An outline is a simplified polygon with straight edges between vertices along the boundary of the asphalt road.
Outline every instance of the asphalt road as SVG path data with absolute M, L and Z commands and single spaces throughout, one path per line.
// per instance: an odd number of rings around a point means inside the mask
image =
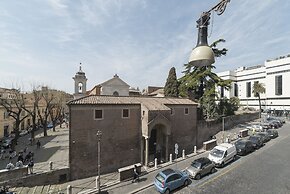
M 221 169 L 219 169 L 213 174 L 207 176 L 198 181 L 193 180 L 189 186 L 175 191 L 172 193 L 179 194 L 193 193 L 200 194 L 231 194 L 235 193 L 244 194 L 288 194 L 290 193 L 290 150 L 289 152 L 290 144 L 290 122 L 278 130 L 279 132 L 279 137 L 269 142 L 263 147 L 248 155 L 240 158 Z M 151 194 L 158 193 L 153 186 L 151 186 L 145 190 L 138 192 L 144 194 Z M 180 166 L 179 168 L 185 168 L 185 166 Z

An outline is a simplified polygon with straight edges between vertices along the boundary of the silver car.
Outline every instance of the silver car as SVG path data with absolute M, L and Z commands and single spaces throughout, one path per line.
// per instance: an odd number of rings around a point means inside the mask
M 215 165 L 212 161 L 205 157 L 201 157 L 203 158 L 199 158 L 193 161 L 190 166 L 186 168 L 186 173 L 191 177 L 189 178 L 197 179 L 197 180 L 201 178 L 203 176 L 210 173 L 214 173 L 216 171 L 215 166 Z

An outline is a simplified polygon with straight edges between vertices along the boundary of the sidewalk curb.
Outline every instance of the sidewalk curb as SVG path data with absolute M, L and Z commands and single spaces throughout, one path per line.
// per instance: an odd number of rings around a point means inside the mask
M 181 157 L 174 161 L 171 162 L 173 163 L 167 162 L 160 165 L 156 168 L 153 167 L 145 169 L 145 171 L 139 176 L 142 177 L 155 171 L 160 170 L 168 166 L 176 164 L 183 161 L 207 152 L 206 150 L 201 149 L 196 153 L 192 153 L 185 156 L 187 157 L 183 158 Z M 117 185 L 125 182 L 129 180 L 130 179 L 123 181 L 118 181 L 111 183 L 113 184 L 108 183 L 108 185 L 101 186 L 101 189 L 104 190 L 111 190 L 110 188 Z M 134 190 L 130 192 L 127 193 L 131 194 L 134 194 L 146 189 L 155 184 L 153 182 L 144 186 Z M 97 192 L 96 188 L 81 192 L 81 194 L 92 194 Z
M 155 184 L 151 183 L 149 184 L 144 186 L 134 190 L 134 191 L 129 192 L 129 194 L 133 194 L 138 193 L 138 192 L 146 189 L 154 185 Z

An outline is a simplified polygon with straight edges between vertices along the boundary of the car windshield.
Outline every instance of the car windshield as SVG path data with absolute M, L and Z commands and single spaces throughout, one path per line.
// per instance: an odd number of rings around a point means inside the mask
M 191 165 L 193 167 L 199 169 L 201 168 L 201 163 L 196 161 L 193 161 Z
M 239 141 L 235 143 L 235 146 L 239 149 L 243 148 L 244 146 L 245 148 L 245 142 L 243 141 Z
M 224 151 L 214 148 L 210 153 L 211 153 L 211 155 L 218 157 L 222 157 L 224 153 Z
M 248 139 L 255 142 L 256 141 L 258 141 L 258 137 L 254 136 L 252 136 Z
M 158 174 L 157 174 L 155 178 L 156 178 L 156 181 L 157 179 L 160 183 L 164 182 L 165 179 L 162 175 Z

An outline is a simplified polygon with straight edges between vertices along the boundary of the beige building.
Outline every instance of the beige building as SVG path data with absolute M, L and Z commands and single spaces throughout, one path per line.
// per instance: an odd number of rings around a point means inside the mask
M 70 114 L 70 123 L 69 146 L 70 150 L 69 157 L 69 162 L 72 179 L 88 177 L 97 174 L 97 138 L 96 134 L 99 129 L 102 133 L 101 142 L 101 173 L 116 171 L 118 168 L 141 162 L 144 165 L 149 165 L 153 162 L 155 157 L 161 162 L 169 161 L 169 154 L 174 154 L 174 146 L 177 142 L 179 146 L 179 156 L 183 149 L 187 153 L 192 152 L 194 146 L 197 142 L 197 116 L 196 114 L 197 104 L 189 99 L 175 98 L 141 97 L 126 97 L 102 96 L 92 95 L 74 100 L 68 103 Z
M 0 105 L 0 140 L 1 138 L 9 136 L 14 129 L 16 124 L 15 123 L 15 119 L 8 115 L 8 113 L 4 107 Z M 17 98 L 19 91 L 12 89 L 0 88 L 0 98 L 3 99 L 7 99 L 12 100 L 16 98 Z M 31 94 L 22 94 L 24 95 L 25 105 L 27 109 L 33 109 L 33 95 Z M 19 130 L 26 130 L 31 126 L 32 122 L 32 120 L 30 116 L 28 116 L 21 122 Z M 45 108 L 45 103 L 42 99 L 39 103 L 40 112 L 43 113 Z M 21 118 L 25 117 L 28 114 L 24 109 L 21 113 Z M 38 123 L 40 123 L 39 118 L 37 115 L 37 119 Z
M 102 83 L 95 86 L 91 91 L 87 92 L 88 95 L 102 95 L 119 96 L 129 96 L 129 90 L 130 86 L 125 82 L 116 74 L 112 78 Z

